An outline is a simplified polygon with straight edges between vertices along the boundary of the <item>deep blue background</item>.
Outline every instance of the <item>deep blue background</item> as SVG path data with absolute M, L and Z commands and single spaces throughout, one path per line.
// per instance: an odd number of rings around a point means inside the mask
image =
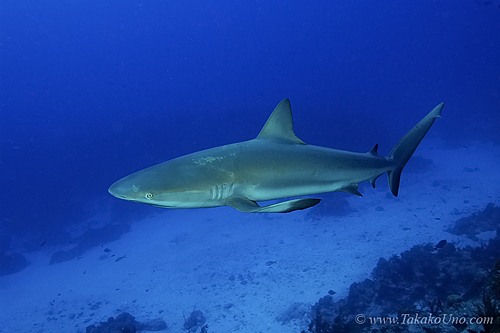
M 171 1 L 85 0 L 52 1 L 2 0 L 0 9 L 0 232 L 57 243 L 57 234 L 70 224 L 82 222 L 101 211 L 110 212 L 112 221 L 132 219 L 156 208 L 119 201 L 107 194 L 107 188 L 114 181 L 132 172 L 170 158 L 205 148 L 254 138 L 278 101 L 286 97 L 291 99 L 297 135 L 306 142 L 348 150 L 367 151 L 378 141 L 381 154 L 386 154 L 403 134 L 440 101 L 447 101 L 443 116 L 430 135 L 441 136 L 451 144 L 464 144 L 472 140 L 500 142 L 500 12 L 498 0 L 487 6 L 478 0 L 394 1 L 286 1 L 252 0 Z

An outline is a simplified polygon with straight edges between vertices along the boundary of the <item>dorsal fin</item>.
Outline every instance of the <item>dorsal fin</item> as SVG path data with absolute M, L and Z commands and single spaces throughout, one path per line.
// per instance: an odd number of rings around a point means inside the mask
M 378 153 L 378 144 L 377 144 L 370 150 L 372 151 L 368 152 L 370 154 L 374 156 L 379 156 Z
M 284 99 L 278 104 L 270 116 L 262 129 L 256 139 L 267 139 L 283 141 L 287 141 L 291 143 L 302 144 L 306 144 L 296 136 L 293 129 L 293 123 L 290 103 L 288 99 Z

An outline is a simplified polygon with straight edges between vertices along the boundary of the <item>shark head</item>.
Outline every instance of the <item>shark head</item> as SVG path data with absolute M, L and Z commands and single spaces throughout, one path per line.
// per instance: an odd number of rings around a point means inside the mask
M 162 163 L 134 173 L 119 180 L 114 183 L 109 187 L 108 192 L 117 198 L 129 201 L 137 202 L 159 207 L 170 208 L 190 208 L 200 206 L 210 198 L 210 189 L 205 185 L 196 181 L 196 177 L 185 177 L 193 172 L 193 167 L 188 165 L 179 168 L 179 163 Z M 191 179 L 193 181 L 185 181 Z

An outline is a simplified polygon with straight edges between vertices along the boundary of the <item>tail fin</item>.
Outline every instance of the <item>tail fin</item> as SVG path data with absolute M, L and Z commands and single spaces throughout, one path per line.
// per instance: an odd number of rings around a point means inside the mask
M 394 169 L 388 172 L 390 190 L 394 196 L 397 196 L 399 187 L 401 173 L 404 167 L 434 122 L 435 118 L 441 118 L 441 111 L 444 106 L 444 102 L 438 105 L 420 121 L 398 142 L 389 155 L 388 158 L 395 161 L 395 165 Z

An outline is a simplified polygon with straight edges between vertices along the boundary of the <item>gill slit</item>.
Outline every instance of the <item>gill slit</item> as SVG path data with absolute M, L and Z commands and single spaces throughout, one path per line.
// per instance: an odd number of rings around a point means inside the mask
M 211 187 L 210 191 L 212 200 L 224 200 L 226 199 L 233 194 L 234 188 L 234 184 L 230 183 L 224 183 L 222 184 L 217 184 Z

